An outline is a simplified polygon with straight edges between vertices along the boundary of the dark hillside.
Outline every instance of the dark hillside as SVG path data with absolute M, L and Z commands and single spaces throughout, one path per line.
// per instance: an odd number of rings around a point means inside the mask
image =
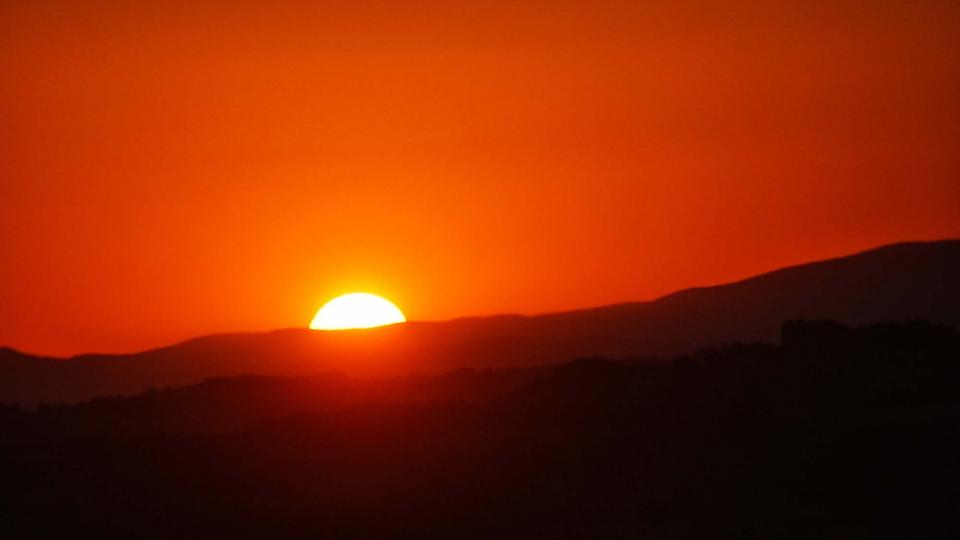
M 588 358 L 535 370 L 463 371 L 437 377 L 365 379 L 334 375 L 301 379 L 247 378 L 212 381 L 190 388 L 29 412 L 0 408 L 0 469 L 5 487 L 0 502 L 0 523 L 15 536 L 52 537 L 80 531 L 95 536 L 158 538 L 205 536 L 255 538 L 496 538 L 829 538 L 953 538 L 960 532 L 955 519 L 960 506 L 960 336 L 950 328 L 916 322 L 853 328 L 831 322 L 794 322 L 784 325 L 783 345 L 737 344 L 705 349 L 667 364 Z

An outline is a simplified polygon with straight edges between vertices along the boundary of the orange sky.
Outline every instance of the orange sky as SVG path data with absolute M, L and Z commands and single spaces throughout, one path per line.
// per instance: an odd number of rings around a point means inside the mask
M 0 344 L 50 354 L 143 349 L 206 333 L 305 326 L 326 298 L 352 290 L 374 291 L 395 300 L 413 320 L 505 312 L 531 313 L 651 298 L 679 288 L 727 281 L 792 263 L 833 256 L 897 240 L 960 237 L 960 2 L 661 2 L 353 2 L 175 2 L 149 7 L 142 1 L 40 2 L 7 0 L 0 10 Z

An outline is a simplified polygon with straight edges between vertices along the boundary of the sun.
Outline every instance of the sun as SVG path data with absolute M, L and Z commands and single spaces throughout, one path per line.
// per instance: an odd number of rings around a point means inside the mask
M 385 298 L 370 293 L 350 293 L 335 298 L 326 303 L 317 313 L 308 327 L 314 330 L 338 330 L 370 328 L 406 322 L 406 318 L 397 306 Z

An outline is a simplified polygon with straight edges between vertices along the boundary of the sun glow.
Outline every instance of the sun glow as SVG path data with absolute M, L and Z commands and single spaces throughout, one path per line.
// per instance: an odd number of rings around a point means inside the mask
M 376 295 L 365 293 L 352 293 L 337 297 L 325 304 L 317 313 L 309 326 L 312 330 L 338 330 L 370 328 L 406 322 L 406 318 L 397 306 L 388 300 Z

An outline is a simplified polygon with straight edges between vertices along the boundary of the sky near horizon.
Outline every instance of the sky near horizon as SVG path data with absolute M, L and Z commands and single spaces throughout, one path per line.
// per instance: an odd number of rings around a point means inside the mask
M 960 237 L 960 3 L 952 1 L 826 2 L 553 2 L 531 1 L 260 2 L 8 1 L 0 8 L 0 344 L 45 355 L 140 350 L 208 333 L 306 326 L 326 299 L 360 289 L 393 299 L 412 321 L 509 312 L 535 313 L 654 298 L 681 288 L 730 281 L 791 264 L 837 256 L 896 241 Z

